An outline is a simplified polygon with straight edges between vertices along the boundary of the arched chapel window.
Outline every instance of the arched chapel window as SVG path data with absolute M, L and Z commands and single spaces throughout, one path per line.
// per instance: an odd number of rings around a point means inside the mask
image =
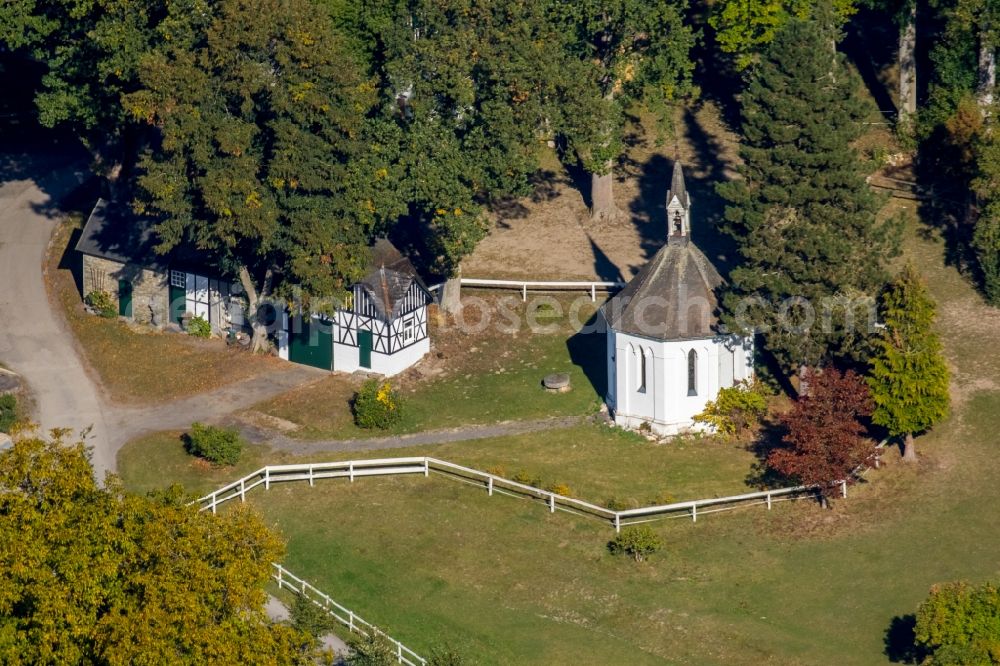
M 697 395 L 697 352 L 693 349 L 689 351 L 687 361 L 687 372 L 688 394 L 690 396 Z
M 645 350 L 641 349 L 638 351 L 639 357 L 639 382 L 637 390 L 638 392 L 642 393 L 646 392 L 647 376 L 647 362 Z

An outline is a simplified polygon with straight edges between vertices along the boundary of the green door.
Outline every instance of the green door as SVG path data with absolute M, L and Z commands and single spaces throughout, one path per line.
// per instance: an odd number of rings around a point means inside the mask
M 127 280 L 118 280 L 118 287 L 119 315 L 130 319 L 133 315 L 132 298 L 132 283 Z
M 358 330 L 359 359 L 359 365 L 363 368 L 371 368 L 371 357 L 373 345 L 373 341 L 372 332 L 367 330 Z
M 186 291 L 185 287 L 180 287 L 170 284 L 168 296 L 169 298 L 169 320 L 174 323 L 180 324 L 181 320 L 186 308 Z
M 317 321 L 306 317 L 297 316 L 290 320 L 289 343 L 289 360 L 298 363 L 332 371 L 333 353 L 332 323 L 328 322 L 321 323 Z

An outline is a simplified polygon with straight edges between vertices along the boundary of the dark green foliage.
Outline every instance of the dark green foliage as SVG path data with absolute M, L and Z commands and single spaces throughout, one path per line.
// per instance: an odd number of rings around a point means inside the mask
M 874 403 L 873 422 L 887 428 L 891 435 L 899 436 L 923 432 L 942 420 L 949 411 L 949 375 L 940 340 L 933 328 L 936 307 L 920 277 L 912 265 L 908 265 L 883 293 L 881 307 L 885 328 L 877 339 L 868 382 Z
M 380 140 L 396 157 L 390 175 L 395 185 L 377 205 L 403 213 L 406 228 L 420 230 L 415 241 L 426 265 L 441 273 L 450 274 L 486 233 L 483 205 L 506 197 L 525 195 L 530 191 L 528 176 L 537 170 L 540 132 L 557 117 L 558 33 L 544 15 L 544 3 L 525 3 L 514 0 L 447 0 L 439 3 L 422 0 L 396 0 L 365 5 L 360 17 L 368 36 L 369 56 L 380 79 Z
M 399 422 L 403 414 L 403 404 L 401 399 L 392 387 L 388 380 L 382 381 L 373 379 L 365 381 L 356 394 L 353 401 L 353 410 L 355 422 L 359 427 L 369 429 L 387 429 Z
M 982 204 L 975 226 L 972 243 L 979 266 L 984 294 L 991 305 L 1000 306 L 1000 137 L 997 133 L 995 122 L 990 121 L 979 133 L 974 143 L 976 176 L 972 182 L 972 186 L 980 198 Z
M 143 58 L 140 73 L 142 88 L 123 99 L 130 114 L 156 127 L 162 139 L 142 157 L 137 209 L 157 218 L 161 252 L 190 243 L 211 251 L 222 269 L 233 274 L 246 267 L 259 291 L 266 291 L 266 274 L 272 270 L 277 290 L 298 284 L 307 294 L 338 295 L 363 272 L 368 256 L 366 248 L 379 211 L 371 197 L 386 181 L 387 170 L 380 166 L 378 145 L 364 145 L 365 115 L 374 103 L 371 84 L 366 83 L 332 28 L 330 17 L 310 0 L 225 0 L 167 18 L 161 29 L 171 35 Z
M 624 147 L 622 133 L 623 111 L 630 103 L 639 102 L 653 112 L 664 127 L 668 122 L 669 111 L 673 104 L 696 91 L 691 78 L 694 67 L 691 55 L 697 35 L 685 19 L 687 4 L 670 0 L 651 2 L 644 0 L 582 0 L 577 2 L 551 2 L 551 14 L 564 33 L 563 50 L 568 56 L 558 80 L 562 81 L 561 120 L 559 127 L 581 158 L 584 166 L 591 173 L 606 173 L 608 163 L 618 158 Z
M 244 442 L 238 431 L 233 428 L 225 428 L 194 422 L 190 432 L 185 437 L 188 451 L 193 455 L 203 458 L 217 465 L 231 466 L 238 462 L 244 446 Z
M 91 292 L 85 297 L 85 303 L 96 310 L 101 317 L 108 318 L 114 318 L 118 316 L 118 312 L 117 307 L 112 297 L 108 292 L 95 290 Z
M 608 544 L 609 551 L 615 555 L 627 555 L 631 557 L 637 562 L 641 562 L 650 555 L 659 551 L 662 547 L 662 542 L 658 535 L 647 525 L 624 527 Z
M 336 624 L 335 619 L 325 610 L 303 595 L 297 595 L 290 609 L 290 615 L 292 626 L 299 631 L 317 639 L 331 632 Z
M 364 636 L 353 637 L 348 643 L 351 653 L 345 662 L 351 666 L 396 666 L 397 662 L 396 649 L 392 642 L 383 634 L 369 631 L 368 635 Z
M 986 666 L 1000 664 L 1000 590 L 994 585 L 988 583 L 980 586 L 973 586 L 963 582 L 936 585 L 932 588 L 929 597 L 918 608 L 915 635 L 917 644 L 929 654 L 930 658 L 927 663 L 944 666 Z
M 720 185 L 719 192 L 730 203 L 726 210 L 726 229 L 737 241 L 742 262 L 733 272 L 723 300 L 723 323 L 733 331 L 756 328 L 787 371 L 801 364 L 811 365 L 830 357 L 860 355 L 868 333 L 868 316 L 885 275 L 885 261 L 898 252 L 898 226 L 894 221 L 876 222 L 879 201 L 866 184 L 861 164 L 850 144 L 860 135 L 867 108 L 856 94 L 857 81 L 826 45 L 832 45 L 832 31 L 817 22 L 792 19 L 780 30 L 751 75 L 743 100 L 742 179 Z M 854 316 L 853 326 L 845 310 Z
M 201 316 L 191 317 L 187 324 L 186 332 L 194 337 L 207 338 L 211 337 L 212 330 L 209 322 Z
M 18 410 L 16 397 L 13 394 L 7 393 L 5 394 L 0 394 L 0 432 L 9 433 L 12 427 L 18 420 Z

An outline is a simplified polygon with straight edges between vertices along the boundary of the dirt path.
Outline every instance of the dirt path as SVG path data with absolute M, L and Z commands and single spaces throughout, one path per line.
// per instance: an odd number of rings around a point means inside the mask
M 568 428 L 582 423 L 590 417 L 582 416 L 569 416 L 553 418 L 504 422 L 487 425 L 473 425 L 450 429 L 432 430 L 415 433 L 375 438 L 362 438 L 342 440 L 305 440 L 295 439 L 258 426 L 235 420 L 231 420 L 249 442 L 267 445 L 273 449 L 300 455 L 318 453 L 382 450 L 502 437 L 542 431 Z

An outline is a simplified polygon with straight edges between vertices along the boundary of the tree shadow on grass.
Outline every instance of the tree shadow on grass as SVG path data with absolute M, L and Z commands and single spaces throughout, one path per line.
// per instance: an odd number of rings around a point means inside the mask
M 884 653 L 889 660 L 894 663 L 911 664 L 921 663 L 927 655 L 916 645 L 915 636 L 915 630 L 916 618 L 914 613 L 893 617 L 884 635 Z
M 783 438 L 786 433 L 786 429 L 777 419 L 766 419 L 762 423 L 755 438 L 747 446 L 747 450 L 751 452 L 756 458 L 745 480 L 746 485 L 760 489 L 779 488 L 794 485 L 794 481 L 776 471 L 767 464 L 767 459 L 770 453 L 781 446 Z
M 572 363 L 580 368 L 598 396 L 603 400 L 607 394 L 608 382 L 606 350 L 606 332 L 603 318 L 599 313 L 595 313 L 588 320 L 581 329 L 567 339 L 566 344 Z

